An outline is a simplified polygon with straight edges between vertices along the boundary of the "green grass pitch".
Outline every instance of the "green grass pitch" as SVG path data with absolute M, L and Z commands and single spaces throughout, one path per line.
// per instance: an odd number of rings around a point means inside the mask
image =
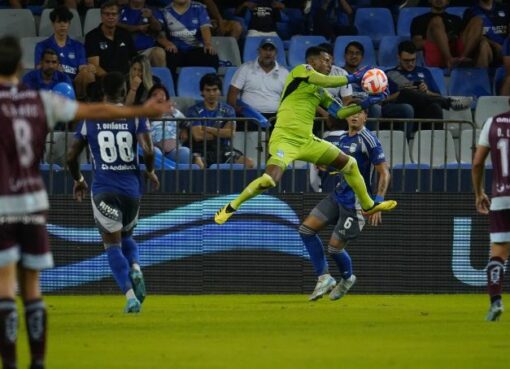
M 205 296 L 149 296 L 144 304 L 142 313 L 135 315 L 122 314 L 123 296 L 46 296 L 50 323 L 47 364 L 48 369 L 113 368 L 205 368 L 209 369 L 282 368 L 349 368 L 462 369 L 500 368 L 507 367 L 510 350 L 510 313 L 494 324 L 484 321 L 489 299 L 484 295 L 428 295 L 400 296 L 350 295 L 335 303 L 325 299 L 311 304 L 305 295 L 209 295 Z M 28 354 L 24 325 L 20 325 L 18 350 L 21 368 L 28 366 Z

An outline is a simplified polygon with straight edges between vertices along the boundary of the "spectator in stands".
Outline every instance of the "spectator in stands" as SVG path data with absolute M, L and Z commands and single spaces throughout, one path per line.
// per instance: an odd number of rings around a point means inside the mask
M 247 105 L 251 108 L 261 113 L 267 118 L 273 117 L 276 113 L 279 104 L 280 96 L 283 90 L 287 76 L 289 72 L 276 61 L 277 51 L 276 45 L 272 39 L 266 38 L 260 42 L 258 50 L 258 59 L 244 63 L 238 69 L 232 78 L 227 97 L 227 102 L 235 109 L 236 113 L 241 114 L 247 110 L 243 108 Z M 240 93 L 240 102 L 237 100 Z
M 28 5 L 29 1 L 30 0 L 7 0 L 6 2 L 12 9 L 20 9 L 24 8 Z M 2 4 L 0 5 L 4 5 L 2 1 Z
M 463 52 L 464 46 L 461 36 L 463 26 L 462 19 L 455 15 L 450 14 L 445 11 L 449 4 L 449 0 L 429 0 L 432 6 L 431 12 L 415 17 L 411 24 L 411 32 L 412 40 L 418 50 L 423 50 L 426 64 L 432 67 L 451 68 L 457 66 L 471 66 L 472 60 L 461 56 Z
M 185 118 L 184 114 L 174 107 L 171 112 L 158 119 L 151 119 L 151 135 L 155 147 L 159 148 L 164 155 L 173 161 L 184 164 L 189 164 L 191 156 L 189 148 L 181 144 L 181 135 L 185 130 L 185 124 L 183 121 L 177 122 L 171 118 Z M 160 102 L 165 101 L 169 101 L 170 97 L 168 92 L 162 84 L 157 83 L 152 86 L 148 92 L 148 97 L 153 98 Z
M 212 44 L 211 26 L 211 22 L 205 6 L 190 0 L 174 0 L 168 7 L 164 8 L 163 13 L 165 21 L 165 27 L 170 39 L 167 39 L 163 33 L 158 38 L 158 43 L 163 46 L 167 53 L 167 65 L 176 78 L 176 68 L 183 66 L 210 66 L 218 69 L 219 62 L 217 53 Z
M 412 106 L 408 104 L 385 103 L 381 105 L 378 104 L 372 105 L 368 108 L 368 118 L 377 118 L 381 117 L 385 118 L 414 119 L 414 110 Z M 344 53 L 344 57 L 345 63 L 344 68 L 348 73 L 353 74 L 363 67 L 364 48 L 362 44 L 356 41 L 352 41 L 345 46 Z M 368 97 L 368 93 L 364 91 L 360 84 L 351 84 L 353 91 L 352 96 L 355 101 L 362 101 Z M 391 128 L 386 124 L 380 124 L 378 128 L 373 122 L 367 122 L 367 128 L 371 130 Z
M 476 65 L 480 67 L 488 67 L 492 65 L 500 65 L 502 60 L 502 46 L 509 33 L 510 14 L 507 6 L 498 4 L 493 0 L 478 0 L 477 3 L 467 10 L 464 14 L 464 19 L 465 27 L 463 37 L 465 46 L 464 51 L 462 56 L 471 57 L 476 61 Z
M 505 96 L 510 96 L 510 35 L 506 40 L 503 47 L 503 62 L 505 70 L 505 74 L 501 87 L 500 91 L 500 95 Z
M 159 82 L 159 78 L 152 75 L 151 69 L 148 57 L 142 54 L 136 56 L 131 60 L 131 64 L 127 79 L 128 92 L 125 101 L 125 105 L 141 105 L 147 100 L 150 90 L 155 82 Z
M 215 1 L 211 0 L 197 0 L 206 5 L 209 14 L 211 18 L 212 27 L 212 31 L 214 35 L 221 36 L 228 36 L 233 37 L 238 40 L 243 32 L 243 28 L 240 22 L 233 20 L 228 20 L 224 19 Z
M 192 122 L 191 132 L 193 143 L 193 151 L 200 154 L 208 166 L 214 163 L 234 163 L 243 164 L 248 168 L 254 168 L 254 163 L 252 159 L 244 156 L 242 152 L 232 147 L 232 142 L 236 129 L 236 122 L 228 119 L 235 118 L 235 111 L 230 105 L 220 102 L 221 88 L 222 83 L 219 77 L 215 74 L 205 74 L 200 81 L 200 89 L 204 100 L 191 107 L 188 111 L 187 116 L 195 118 L 226 118 L 226 121 L 214 121 L 208 120 Z
M 387 101 L 409 104 L 414 108 L 414 117 L 417 118 L 443 120 L 443 109 L 463 110 L 471 107 L 472 97 L 460 98 L 450 98 L 441 96 L 439 89 L 431 73 L 427 68 L 416 65 L 416 48 L 412 41 L 404 41 L 399 44 L 398 50 L 399 62 L 398 66 L 386 72 L 389 80 L 390 95 Z M 406 126 L 408 138 L 411 138 L 419 127 L 413 125 L 413 127 Z M 421 129 L 427 129 L 430 127 L 422 124 Z M 436 125 L 433 127 L 438 129 L 442 126 Z
M 49 48 L 55 50 L 59 58 L 61 68 L 74 82 L 77 98 L 81 100 L 85 98 L 86 94 L 86 86 L 95 80 L 95 66 L 87 62 L 84 45 L 68 36 L 70 23 L 73 17 L 73 13 L 67 8 L 63 6 L 59 6 L 50 12 L 50 18 L 54 30 L 54 34 L 48 38 L 36 44 L 35 51 L 35 59 L 34 64 L 38 67 L 40 67 L 43 51 Z
M 59 58 L 55 50 L 49 48 L 43 51 L 40 64 L 40 68 L 31 71 L 23 76 L 23 83 L 32 89 L 41 90 L 51 90 L 57 84 L 61 82 L 65 82 L 72 85 L 72 81 L 67 74 L 59 70 L 60 65 Z
M 166 54 L 164 49 L 156 45 L 156 38 L 163 29 L 164 20 L 161 12 L 157 9 L 151 9 L 145 6 L 145 0 L 129 0 L 128 4 L 120 9 L 120 20 L 117 26 L 126 30 L 131 33 L 136 50 L 148 56 L 151 65 L 157 67 L 162 67 L 166 66 Z
M 281 18 L 280 11 L 285 8 L 285 5 L 281 2 L 273 0 L 253 0 L 242 2 L 241 4 L 236 10 L 236 14 L 246 18 L 247 14 L 250 20 L 248 26 L 248 32 L 247 36 L 278 36 L 277 32 L 276 24 Z
M 310 10 L 309 10 L 313 25 L 313 34 L 322 35 L 331 41 L 335 40 L 337 36 L 344 35 L 354 35 L 358 34 L 358 30 L 353 24 L 352 20 L 354 12 L 350 1 L 346 0 L 312 0 Z

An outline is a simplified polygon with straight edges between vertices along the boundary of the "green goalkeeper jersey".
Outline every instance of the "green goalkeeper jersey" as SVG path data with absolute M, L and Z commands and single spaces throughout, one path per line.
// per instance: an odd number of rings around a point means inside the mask
M 279 107 L 277 113 L 277 118 L 275 128 L 272 134 L 281 135 L 290 139 L 306 139 L 311 136 L 317 107 L 320 105 L 326 109 L 332 104 L 336 102 L 328 91 L 323 88 L 328 87 L 337 87 L 349 84 L 346 76 L 327 76 L 317 72 L 309 65 L 303 64 L 297 66 L 289 73 L 282 93 Z M 358 106 L 349 106 L 338 111 L 337 116 L 342 118 L 355 113 L 362 109 Z

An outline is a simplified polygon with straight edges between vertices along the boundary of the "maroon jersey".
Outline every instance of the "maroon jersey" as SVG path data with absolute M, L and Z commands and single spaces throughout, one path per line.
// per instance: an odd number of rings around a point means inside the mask
M 47 91 L 36 91 L 13 85 L 0 85 L 0 216 L 20 215 L 43 211 L 48 209 L 48 200 L 44 184 L 39 171 L 39 165 L 42 159 L 47 132 L 59 121 L 63 122 L 72 120 L 76 114 L 77 103 L 59 96 Z
M 492 197 L 491 210 L 495 210 L 510 209 L 510 111 L 488 119 L 485 124 L 480 135 L 479 144 L 490 148 L 491 159 L 493 167 L 492 184 Z

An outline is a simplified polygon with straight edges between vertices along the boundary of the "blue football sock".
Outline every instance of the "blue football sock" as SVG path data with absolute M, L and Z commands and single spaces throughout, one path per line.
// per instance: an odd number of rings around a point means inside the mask
M 299 233 L 302 240 L 310 256 L 311 261 L 317 276 L 320 276 L 324 274 L 329 273 L 328 268 L 328 264 L 324 253 L 322 241 L 316 233 L 308 227 L 301 225 L 299 229 Z
M 134 239 L 130 236 L 127 236 L 122 238 L 122 252 L 125 257 L 128 261 L 130 266 L 134 264 L 139 264 L 139 249 L 137 244 Z
M 110 245 L 105 245 L 108 258 L 109 265 L 112 271 L 114 279 L 115 279 L 123 294 L 124 294 L 130 289 L 132 289 L 132 285 L 129 276 L 129 266 L 128 262 L 122 253 L 120 244 L 108 244 Z
M 333 247 L 330 244 L 328 247 L 328 251 L 330 255 L 336 263 L 343 279 L 347 279 L 351 277 L 352 273 L 352 261 L 348 252 L 344 249 L 340 250 Z

